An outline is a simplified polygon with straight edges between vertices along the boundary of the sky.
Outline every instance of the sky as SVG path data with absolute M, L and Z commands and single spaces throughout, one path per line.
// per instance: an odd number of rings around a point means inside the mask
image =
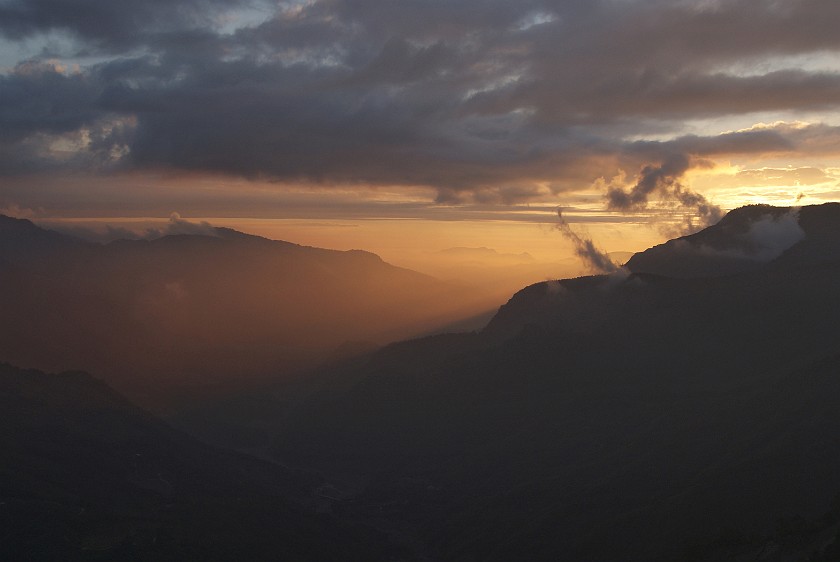
M 291 0 L 0 0 L 0 212 L 99 233 L 166 223 L 172 214 L 314 246 L 372 249 L 391 261 L 411 265 L 410 256 L 431 256 L 450 247 L 489 248 L 507 256 L 526 252 L 536 260 L 559 262 L 573 256 L 573 243 L 556 228 L 559 208 L 566 226 L 608 251 L 635 251 L 716 221 L 725 211 L 747 203 L 811 204 L 840 199 L 840 3 L 835 0 Z

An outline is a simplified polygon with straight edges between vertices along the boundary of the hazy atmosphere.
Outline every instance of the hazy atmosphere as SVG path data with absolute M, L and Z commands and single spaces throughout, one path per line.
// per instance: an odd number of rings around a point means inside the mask
M 840 1 L 823 0 L 0 0 L 0 491 L 0 560 L 258 560 L 424 562 L 544 561 L 619 562 L 835 562 L 840 559 L 840 31 Z

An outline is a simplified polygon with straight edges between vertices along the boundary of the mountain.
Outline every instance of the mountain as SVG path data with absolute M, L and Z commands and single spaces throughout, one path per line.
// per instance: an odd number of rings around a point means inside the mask
M 534 284 L 515 294 L 481 333 L 443 335 L 395 344 L 315 374 L 322 386 L 276 425 L 274 455 L 285 462 L 320 470 L 337 482 L 354 482 L 346 509 L 360 517 L 387 519 L 442 560 L 778 560 L 831 559 L 840 526 L 840 448 L 837 441 L 840 430 L 840 304 L 839 205 L 798 208 L 749 207 L 735 210 L 710 229 L 633 256 L 624 273 Z
M 294 388 L 263 380 L 220 393 L 204 435 L 244 449 L 268 446 L 275 465 L 203 445 L 155 420 L 88 376 L 73 373 L 57 376 L 0 367 L 0 405 L 4 412 L 0 492 L 4 558 L 35 552 L 41 558 L 236 558 L 345 559 L 659 561 L 836 561 L 840 546 L 840 293 L 840 206 L 830 204 L 797 209 L 754 206 L 733 210 L 716 226 L 638 254 L 617 274 L 538 283 L 517 292 L 481 332 L 445 334 L 398 342 L 367 353 L 363 338 L 299 381 Z M 222 230 L 211 236 L 172 236 L 153 241 L 124 241 L 102 246 L 58 239 L 14 222 L 33 251 L 2 254 L 3 311 L 52 353 L 109 353 L 114 364 L 167 366 L 203 354 L 208 368 L 230 369 L 214 342 L 241 342 L 237 354 L 260 357 L 247 323 L 260 316 L 247 299 L 290 294 L 312 315 L 331 303 L 362 334 L 366 315 L 353 316 L 352 293 L 330 294 L 366 284 L 365 271 L 391 271 L 369 254 L 319 252 Z M 14 353 L 15 324 L 7 322 L 0 343 Z M 135 299 L 163 286 L 171 300 Z M 285 275 L 308 279 L 307 286 L 283 285 Z M 165 343 L 186 332 L 196 341 L 176 340 L 189 351 Z M 21 306 L 5 292 L 12 286 L 14 295 L 34 295 Z M 410 285 L 415 278 L 398 269 L 392 278 Z M 193 298 L 211 308 L 178 305 Z M 305 335 L 308 324 L 301 319 L 295 331 Z M 313 506 L 333 514 L 312 514 Z
M 204 445 L 176 431 L 137 408 L 102 383 L 79 371 L 54 375 L 0 364 L 0 407 L 4 411 L 0 440 L 4 458 L 0 464 L 0 559 L 13 560 L 392 560 L 399 556 L 380 533 L 330 515 L 314 513 L 320 478 Z
M 385 263 L 376 255 L 362 251 L 333 251 L 265 239 L 222 228 L 210 229 L 203 235 L 171 235 L 152 240 L 122 240 L 100 245 L 42 229 L 28 221 L 0 216 L 0 358 L 18 364 L 50 370 L 81 369 L 106 377 L 109 383 L 148 406 L 163 407 L 177 395 L 219 395 L 255 380 L 283 378 L 317 364 L 349 341 L 368 341 L 380 344 L 423 333 L 482 311 L 486 305 L 475 292 Z
M 795 261 L 802 265 L 831 260 L 840 259 L 840 203 L 829 203 L 821 205 L 790 208 L 761 205 L 751 205 L 731 211 L 718 223 L 695 234 L 675 239 L 636 254 L 627 263 L 627 269 L 637 273 L 650 273 L 680 278 L 717 276 L 757 270 L 770 261 Z
M 580 271 L 580 263 L 572 256 L 551 258 L 552 260 L 538 259 L 528 253 L 509 253 L 486 247 L 453 247 L 433 252 L 402 256 L 402 262 L 413 269 L 428 273 L 439 279 L 472 287 L 493 297 L 486 311 L 490 315 L 515 292 L 527 285 L 556 276 L 568 276 Z M 487 322 L 483 322 L 480 326 L 468 326 L 464 329 L 481 329 Z

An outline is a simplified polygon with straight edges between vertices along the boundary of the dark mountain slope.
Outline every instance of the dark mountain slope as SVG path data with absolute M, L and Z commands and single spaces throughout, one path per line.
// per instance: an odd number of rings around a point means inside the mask
M 483 333 L 473 337 L 449 336 L 394 345 L 354 364 L 341 377 L 357 382 L 349 388 L 313 397 L 308 406 L 293 414 L 278 439 L 277 454 L 286 461 L 353 472 L 369 484 L 353 505 L 361 513 L 384 513 L 424 539 L 446 560 L 673 560 L 732 559 L 736 552 L 755 553 L 776 534 L 780 519 L 815 521 L 831 509 L 831 500 L 840 490 L 839 416 L 831 409 L 838 401 L 840 338 L 840 261 L 829 258 L 793 262 L 782 252 L 775 260 L 741 274 L 689 279 L 642 274 L 592 277 L 533 285 L 514 296 Z M 801 533 L 794 557 L 824 547 L 819 538 L 837 531 L 823 525 L 819 531 Z
M 637 273 L 649 273 L 681 278 L 718 276 L 756 270 L 783 255 L 785 260 L 804 265 L 840 258 L 840 203 L 828 203 L 822 205 L 797 208 L 783 208 L 766 205 L 753 205 L 740 208 L 729 213 L 717 224 L 695 234 L 675 239 L 636 254 L 627 263 L 627 269 Z
M 0 226 L 0 358 L 18 364 L 53 370 L 79 368 L 108 378 L 108 382 L 147 405 L 165 405 L 175 394 L 216 395 L 260 379 L 284 377 L 314 365 L 348 340 L 384 343 L 420 333 L 475 312 L 481 297 L 413 271 L 391 266 L 370 252 L 322 250 L 247 235 L 227 229 L 215 229 L 215 235 L 174 235 L 152 240 L 123 240 L 101 246 L 37 228 L 30 222 L 3 217 Z
M 30 262 L 47 258 L 58 258 L 67 252 L 77 251 L 94 246 L 93 245 L 59 233 L 39 228 L 29 220 L 12 218 L 0 214 L 0 263 L 8 266 L 19 261 Z
M 0 365 L 0 408 L 4 412 L 0 432 L 0 558 L 7 560 L 242 560 L 359 560 L 391 558 L 378 534 L 308 510 L 319 479 L 243 456 L 220 451 L 189 439 L 136 408 L 100 382 L 82 373 L 45 374 Z

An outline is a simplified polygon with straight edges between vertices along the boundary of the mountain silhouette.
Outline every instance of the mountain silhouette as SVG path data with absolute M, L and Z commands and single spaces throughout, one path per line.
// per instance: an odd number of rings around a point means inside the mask
M 836 497 L 840 490 L 840 412 L 835 406 L 840 392 L 840 267 L 840 204 L 798 208 L 749 207 L 731 212 L 716 226 L 637 255 L 627 264 L 628 272 L 535 284 L 514 295 L 481 333 L 439 336 L 400 343 L 320 373 L 321 388 L 276 427 L 275 455 L 284 461 L 335 473 L 351 473 L 366 485 L 353 504 L 359 514 L 385 513 L 423 541 L 441 560 L 791 560 L 829 556 L 840 518 Z
M 3 450 L 0 484 L 0 556 L 5 560 L 326 560 L 393 559 L 396 553 L 377 532 L 312 510 L 319 477 L 210 447 L 172 429 L 136 407 L 102 383 L 79 371 L 54 375 L 0 364 L 0 406 L 4 412 L 0 443 Z
M 283 559 L 714 561 L 722 560 L 836 560 L 840 551 L 840 204 L 796 208 L 751 206 L 729 212 L 716 226 L 634 255 L 616 274 L 536 283 L 517 292 L 482 331 L 433 335 L 394 343 L 367 353 L 363 337 L 296 382 L 294 387 L 259 378 L 218 393 L 213 408 L 203 410 L 195 392 L 186 400 L 199 412 L 184 426 L 201 427 L 204 438 L 243 449 L 260 449 L 294 471 L 201 444 L 167 427 L 84 374 L 53 376 L 3 367 L 3 523 L 15 530 L 0 542 L 11 554 L 34 552 L 49 557 L 262 558 L 267 548 Z M 13 355 L 16 341 L 41 344 L 53 354 L 108 353 L 114 366 L 125 360 L 152 387 L 160 374 L 178 372 L 171 365 L 202 350 L 221 373 L 231 369 L 214 341 L 235 347 L 242 357 L 270 345 L 249 328 L 268 294 L 303 303 L 300 314 L 291 306 L 289 346 L 307 335 L 304 317 L 363 333 L 372 305 L 357 295 L 385 280 L 399 281 L 403 288 L 434 281 L 389 266 L 368 253 L 308 249 L 223 230 L 102 246 L 55 238 L 23 223 L 9 223 L 32 252 L 3 251 L 3 310 L 14 310 L 0 340 Z M 334 515 L 316 518 L 311 512 L 313 487 Z M 169 370 L 142 374 L 142 367 L 170 365 Z M 194 334 L 167 349 L 173 334 Z M 127 332 L 122 323 L 150 317 Z M 34 295 L 22 305 L 8 295 Z M 206 546 L 193 537 L 212 534 Z
M 377 255 L 362 251 L 334 251 L 275 241 L 222 228 L 209 228 L 205 234 L 171 235 L 152 240 L 121 240 L 101 245 L 42 229 L 26 220 L 0 217 L 0 349 L 0 357 L 12 363 L 50 370 L 82 369 L 106 378 L 121 391 L 149 406 L 164 407 L 178 395 L 220 394 L 253 380 L 287 377 L 317 363 L 348 341 L 368 341 L 381 344 L 425 332 L 484 310 L 480 298 L 465 289 L 383 262 Z
M 81 240 L 52 231 L 40 228 L 35 225 L 29 220 L 13 218 L 0 214 L 0 267 L 6 269 L 21 264 L 33 264 L 50 259 L 61 260 L 63 256 L 77 252 L 83 252 L 93 245 Z
M 625 264 L 630 271 L 638 273 L 650 273 L 682 278 L 718 276 L 757 270 L 767 263 L 778 259 L 796 261 L 801 266 L 840 258 L 840 202 L 801 207 L 775 207 L 768 205 L 752 205 L 733 210 L 716 224 L 695 234 L 675 239 L 636 254 Z

